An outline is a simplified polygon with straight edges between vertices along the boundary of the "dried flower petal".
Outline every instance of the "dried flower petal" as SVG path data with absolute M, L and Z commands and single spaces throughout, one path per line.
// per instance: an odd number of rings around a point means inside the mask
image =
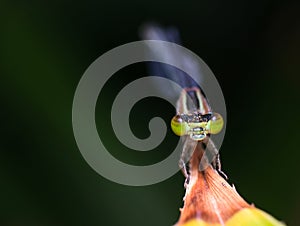
M 218 173 L 217 171 L 210 166 L 203 171 L 199 171 L 199 166 L 203 151 L 200 144 L 198 145 L 190 161 L 190 181 L 187 187 L 184 206 L 181 210 L 181 216 L 176 226 L 251 226 L 255 225 L 260 226 L 283 226 L 284 224 L 278 221 L 268 214 L 247 203 L 237 192 L 234 188 L 227 183 Z

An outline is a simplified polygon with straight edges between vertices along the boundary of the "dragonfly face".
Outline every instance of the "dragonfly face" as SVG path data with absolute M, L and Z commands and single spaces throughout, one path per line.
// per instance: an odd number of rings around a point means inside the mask
M 174 133 L 179 136 L 190 135 L 190 137 L 194 140 L 198 141 L 202 141 L 208 134 L 216 134 L 220 132 L 222 130 L 224 122 L 222 117 L 220 114 L 216 113 L 211 113 L 203 115 L 199 113 L 194 113 L 196 114 L 181 114 L 174 116 L 171 122 L 171 127 Z
M 173 131 L 176 135 L 181 136 L 189 135 L 191 139 L 197 141 L 201 141 L 205 139 L 207 135 L 212 134 L 217 134 L 222 130 L 224 123 L 222 116 L 220 114 L 211 112 L 210 108 L 206 99 L 201 93 L 199 88 L 193 87 L 195 88 L 185 89 L 183 90 L 177 104 L 177 115 L 173 117 L 171 123 L 171 127 Z

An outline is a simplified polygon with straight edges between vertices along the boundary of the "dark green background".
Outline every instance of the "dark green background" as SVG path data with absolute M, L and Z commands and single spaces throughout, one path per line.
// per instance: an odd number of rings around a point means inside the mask
M 245 199 L 291 225 L 299 225 L 300 196 L 299 169 L 300 150 L 299 145 L 299 93 L 299 44 L 300 37 L 299 20 L 299 3 L 287 1 L 121 1 L 2 1 L 0 3 L 0 71 L 1 75 L 0 90 L 1 109 L 0 176 L 0 225 L 7 226 L 55 225 L 59 226 L 108 225 L 172 225 L 177 221 L 184 191 L 182 174 L 178 173 L 164 182 L 146 187 L 128 187 L 108 181 L 91 169 L 82 157 L 76 145 L 72 130 L 71 118 L 72 100 L 77 85 L 84 71 L 100 55 L 118 45 L 138 40 L 138 27 L 148 20 L 155 20 L 163 25 L 176 25 L 181 32 L 184 45 L 199 55 L 210 67 L 217 77 L 225 95 L 228 113 L 228 121 L 225 139 L 221 149 L 223 169 Z M 100 96 L 97 108 L 97 123 L 100 133 L 114 155 L 125 162 L 140 163 L 151 163 L 166 157 L 177 140 L 170 131 L 160 149 L 144 155 L 139 155 L 118 143 L 113 135 L 109 121 L 109 108 L 114 96 L 128 81 L 140 76 L 145 72 L 144 65 L 131 65 L 116 74 Z M 151 115 L 162 115 L 168 124 L 175 110 L 171 107 L 153 109 L 150 105 L 157 102 L 164 107 L 164 102 L 155 98 L 142 101 L 133 109 L 131 124 L 135 134 L 140 137 L 147 137 L 147 122 Z M 129 79 L 119 79 L 118 73 Z

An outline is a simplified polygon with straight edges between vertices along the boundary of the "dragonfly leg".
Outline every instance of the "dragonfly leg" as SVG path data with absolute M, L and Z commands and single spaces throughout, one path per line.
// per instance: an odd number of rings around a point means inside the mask
M 221 166 L 220 155 L 218 150 L 211 139 L 210 137 L 207 141 L 206 146 L 205 148 L 205 143 L 203 143 L 205 151 L 203 157 L 206 158 L 206 162 L 207 161 L 211 160 L 211 164 L 214 169 L 225 179 L 228 180 L 228 178 L 226 174 L 221 170 Z
M 202 171 L 206 169 L 207 167 L 211 165 L 214 169 L 217 169 L 216 155 L 218 154 L 218 150 L 215 146 L 210 137 L 207 137 L 202 143 L 203 153 L 199 166 L 199 170 Z
M 196 147 L 198 142 L 193 140 L 188 136 L 187 135 L 184 139 L 183 151 L 182 152 L 179 163 L 179 167 L 181 168 L 184 175 L 186 179 L 185 182 L 185 187 L 189 182 L 190 177 L 189 166 L 189 162 L 192 155 Z
M 190 176 L 188 171 L 187 166 L 183 159 L 180 159 L 179 163 L 179 167 L 180 167 L 185 177 L 184 187 L 186 188 L 189 183 Z
M 214 160 L 215 163 L 214 163 L 216 167 L 215 168 L 220 175 L 225 179 L 228 180 L 228 178 L 226 174 L 221 170 L 221 167 L 220 154 L 217 154 Z

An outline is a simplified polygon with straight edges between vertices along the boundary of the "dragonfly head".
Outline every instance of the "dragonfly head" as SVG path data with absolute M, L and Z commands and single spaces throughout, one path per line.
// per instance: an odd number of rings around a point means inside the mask
M 173 117 L 171 123 L 171 127 L 173 131 L 176 135 L 181 136 L 190 135 L 190 137 L 194 140 L 198 141 L 202 141 L 207 135 L 212 134 L 216 134 L 220 132 L 222 130 L 224 123 L 223 119 L 221 115 L 217 113 L 211 113 L 203 115 L 199 114 L 200 113 L 197 113 L 193 114 L 179 114 Z

